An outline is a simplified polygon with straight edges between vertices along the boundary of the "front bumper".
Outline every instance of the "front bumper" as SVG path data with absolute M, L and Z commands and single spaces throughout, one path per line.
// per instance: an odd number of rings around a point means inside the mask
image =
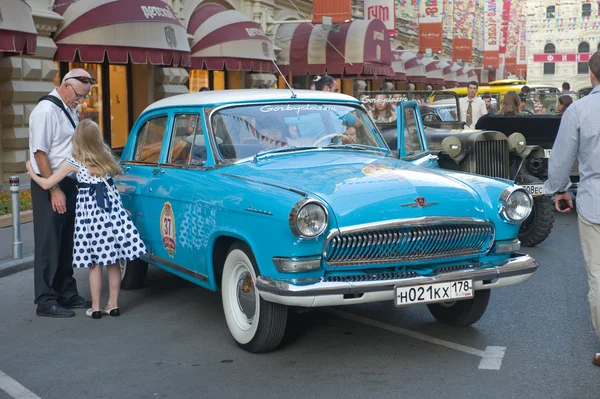
M 486 268 L 468 269 L 443 273 L 433 276 L 422 276 L 399 279 L 347 282 L 332 282 L 320 281 L 312 284 L 300 285 L 291 284 L 287 282 L 275 280 L 262 276 L 257 277 L 256 287 L 264 300 L 289 306 L 312 307 L 345 305 L 392 300 L 395 286 L 411 286 L 423 284 L 445 282 L 463 279 L 473 279 L 474 290 L 488 289 L 517 284 L 527 281 L 539 266 L 533 258 L 525 254 L 515 254 L 510 259 Z

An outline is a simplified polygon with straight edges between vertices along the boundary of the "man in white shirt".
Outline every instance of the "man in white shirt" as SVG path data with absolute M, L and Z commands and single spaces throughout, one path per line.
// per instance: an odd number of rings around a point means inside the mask
M 464 97 L 459 100 L 460 112 L 460 121 L 466 122 L 465 129 L 474 129 L 480 117 L 487 114 L 487 109 L 484 101 L 476 96 L 478 88 L 478 84 L 475 80 L 468 83 L 468 93 L 467 97 Z
M 74 316 L 73 308 L 88 308 L 92 303 L 79 296 L 73 274 L 72 259 L 76 196 L 77 192 L 75 179 L 66 178 L 47 192 L 32 180 L 31 185 L 35 245 L 34 264 L 34 288 L 37 307 L 36 314 L 40 316 L 61 318 Z M 78 119 L 76 108 L 88 95 L 95 81 L 84 69 L 73 69 L 63 79 L 61 85 L 46 96 L 42 97 L 31 113 L 29 120 L 29 137 L 30 161 L 35 172 L 46 178 L 53 174 L 72 152 L 72 138 Z

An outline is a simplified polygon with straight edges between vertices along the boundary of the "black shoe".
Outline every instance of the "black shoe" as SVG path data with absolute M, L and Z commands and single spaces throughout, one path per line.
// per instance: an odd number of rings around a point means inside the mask
M 74 312 L 63 307 L 57 304 L 48 307 L 42 308 L 38 307 L 36 311 L 36 315 L 42 317 L 66 318 L 75 316 Z
M 84 298 L 78 295 L 77 295 L 66 301 L 59 301 L 59 304 L 63 307 L 67 309 L 84 308 L 89 308 L 92 306 L 92 302 L 84 299 Z

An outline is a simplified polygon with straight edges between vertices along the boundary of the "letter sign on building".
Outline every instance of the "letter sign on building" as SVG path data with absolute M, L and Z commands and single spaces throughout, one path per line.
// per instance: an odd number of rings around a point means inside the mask
M 536 62 L 542 62 L 546 63 L 551 62 L 588 62 L 590 58 L 591 54 L 589 53 L 566 53 L 568 54 L 555 53 L 551 54 L 545 53 L 541 54 L 534 54 L 533 61 Z
M 390 36 L 396 35 L 396 23 L 395 0 L 364 0 L 364 16 L 366 20 L 378 19 L 384 22 Z

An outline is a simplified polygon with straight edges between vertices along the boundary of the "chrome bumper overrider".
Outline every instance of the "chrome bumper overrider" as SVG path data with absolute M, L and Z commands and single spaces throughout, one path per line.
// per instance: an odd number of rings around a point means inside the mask
M 465 279 L 473 279 L 475 289 L 486 289 L 521 283 L 527 280 L 537 269 L 539 265 L 531 256 L 524 254 L 515 254 L 512 258 L 490 267 L 475 269 L 467 269 L 443 273 L 433 276 L 424 276 L 396 279 L 369 281 L 337 282 L 328 282 L 322 281 L 304 285 L 297 285 L 282 281 L 278 281 L 262 276 L 257 277 L 256 287 L 264 299 L 272 302 L 295 306 L 324 306 L 372 302 L 392 297 L 395 286 L 412 286 L 422 284 L 444 282 Z

